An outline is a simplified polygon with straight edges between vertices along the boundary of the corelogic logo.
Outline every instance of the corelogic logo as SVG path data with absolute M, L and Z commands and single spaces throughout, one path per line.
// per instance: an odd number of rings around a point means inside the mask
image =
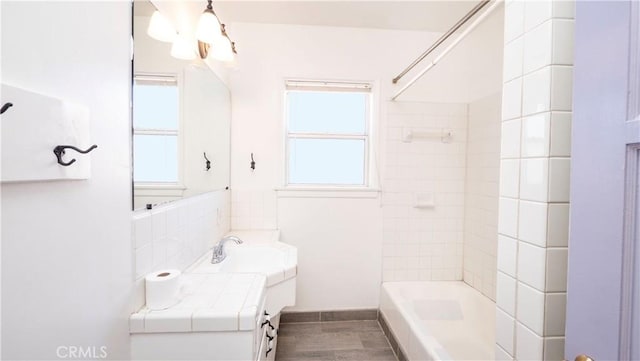
M 59 346 L 56 350 L 56 354 L 59 359 L 79 359 L 83 360 L 90 359 L 104 359 L 108 356 L 107 347 L 105 346 Z

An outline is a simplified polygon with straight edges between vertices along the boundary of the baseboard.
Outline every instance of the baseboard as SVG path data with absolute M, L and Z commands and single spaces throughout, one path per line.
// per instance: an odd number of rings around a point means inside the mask
M 360 310 L 344 310 L 322 311 L 300 312 L 282 312 L 280 322 L 285 323 L 319 322 L 344 321 L 378 320 L 378 309 L 362 309 Z

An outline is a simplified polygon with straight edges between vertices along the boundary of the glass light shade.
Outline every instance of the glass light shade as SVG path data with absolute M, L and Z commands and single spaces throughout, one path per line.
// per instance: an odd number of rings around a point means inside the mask
M 176 32 L 171 23 L 156 9 L 151 17 L 147 30 L 147 34 L 154 39 L 165 42 L 173 42 L 176 37 Z
M 196 54 L 195 49 L 192 43 L 191 39 L 188 38 L 182 35 L 175 36 L 171 50 L 171 56 L 178 59 L 187 60 L 192 60 L 196 58 Z
M 197 27 L 196 34 L 196 39 L 209 44 L 214 44 L 215 41 L 222 36 L 220 23 L 216 15 L 212 12 L 208 10 L 204 10 L 206 11 L 200 16 Z
M 223 37 L 211 47 L 210 52 L 211 55 L 214 59 L 225 62 L 230 62 L 234 60 L 234 55 L 231 42 L 227 37 Z

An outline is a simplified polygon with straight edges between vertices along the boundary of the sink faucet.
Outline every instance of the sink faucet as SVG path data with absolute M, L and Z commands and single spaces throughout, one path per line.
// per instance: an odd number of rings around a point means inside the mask
M 216 264 L 222 262 L 226 257 L 225 249 L 224 247 L 227 241 L 232 241 L 238 244 L 242 244 L 243 242 L 241 239 L 235 236 L 228 236 L 221 239 L 215 247 L 214 245 L 212 259 L 211 263 Z

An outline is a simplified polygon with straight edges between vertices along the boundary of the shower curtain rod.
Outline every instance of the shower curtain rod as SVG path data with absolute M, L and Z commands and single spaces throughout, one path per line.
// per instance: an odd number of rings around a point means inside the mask
M 503 0 L 494 0 L 494 3 L 461 33 L 459 37 L 455 39 L 452 43 L 445 48 L 441 54 L 437 56 L 434 60 L 429 63 L 425 69 L 424 69 L 413 78 L 390 99 L 394 101 L 410 87 L 419 79 L 423 76 L 432 68 L 453 49 L 471 32 L 487 17 L 498 7 Z
M 488 3 L 491 0 L 484 0 L 480 2 L 455 24 L 445 33 L 419 57 L 397 76 L 391 81 L 395 84 L 405 75 L 412 69 L 428 56 L 428 55 L 445 41 L 456 31 Z

